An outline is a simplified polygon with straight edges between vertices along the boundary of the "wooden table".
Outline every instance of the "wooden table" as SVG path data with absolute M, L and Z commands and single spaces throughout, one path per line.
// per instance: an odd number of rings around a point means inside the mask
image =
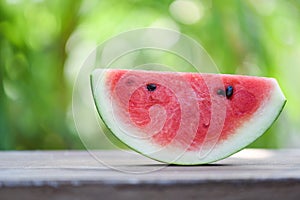
M 140 200 L 157 199 L 220 199 L 225 200 L 230 199 L 270 199 L 274 200 L 279 199 L 300 199 L 300 150 L 274 150 L 246 149 L 231 157 L 213 164 L 200 166 L 168 166 L 140 156 L 132 152 L 110 151 L 24 151 L 0 152 L 0 199 L 23 199 L 27 200 L 54 199 L 104 199 L 108 200 L 123 199 Z

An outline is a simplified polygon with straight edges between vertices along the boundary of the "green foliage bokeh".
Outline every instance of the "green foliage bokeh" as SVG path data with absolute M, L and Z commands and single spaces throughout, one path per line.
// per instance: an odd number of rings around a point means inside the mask
M 86 1 L 76 0 L 0 0 L 0 149 L 77 149 L 83 147 L 74 127 L 71 110 L 72 88 L 79 68 L 88 52 L 96 45 L 121 32 L 141 27 L 148 27 L 155 26 L 175 29 L 193 38 L 202 44 L 216 63 L 222 73 L 243 74 L 275 77 L 279 82 L 288 100 L 286 108 L 279 119 L 266 134 L 254 143 L 251 147 L 264 147 L 271 148 L 300 146 L 299 140 L 300 120 L 300 94 L 300 81 L 298 77 L 300 73 L 300 1 L 294 0 L 231 0 L 227 1 L 215 0 L 176 0 L 192 2 L 199 9 L 187 11 L 182 10 L 179 14 L 171 9 L 175 2 L 171 0 L 154 1 L 150 0 L 105 0 L 101 1 L 93 0 Z M 195 17 L 192 12 L 197 12 Z M 193 22 L 193 17 L 198 19 Z

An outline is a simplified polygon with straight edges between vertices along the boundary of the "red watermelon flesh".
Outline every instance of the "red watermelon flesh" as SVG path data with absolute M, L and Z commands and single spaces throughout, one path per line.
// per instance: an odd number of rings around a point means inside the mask
M 92 76 L 92 88 L 97 108 L 105 123 L 119 139 L 132 148 L 148 156 L 161 161 L 182 164 L 194 164 L 210 162 L 229 155 L 252 142 L 268 128 L 279 114 L 285 102 L 285 98 L 282 94 L 275 79 L 248 76 L 173 72 L 159 72 L 136 70 L 124 70 L 96 70 Z M 208 154 L 213 154 L 204 158 L 197 156 L 202 149 L 207 149 Z M 176 152 L 181 156 L 172 155 L 170 160 L 166 159 L 167 155 Z M 270 118 L 262 120 L 263 124 L 256 124 L 255 121 L 266 117 Z M 238 142 L 237 147 L 226 148 L 226 145 L 233 145 Z M 241 141 L 236 141 L 239 137 Z M 273 102 L 274 106 L 269 105 Z

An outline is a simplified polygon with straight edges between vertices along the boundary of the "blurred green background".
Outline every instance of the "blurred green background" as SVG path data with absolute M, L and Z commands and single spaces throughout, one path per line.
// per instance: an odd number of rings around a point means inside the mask
M 300 147 L 300 14 L 300 0 L 294 0 L 175 0 L 163 0 L 159 1 L 145 0 L 86 0 L 0 0 L 0 149 L 4 150 L 11 149 L 73 149 L 84 148 L 75 129 L 72 114 L 72 88 L 78 72 L 87 55 L 101 42 L 121 32 L 141 27 L 163 27 L 177 30 L 193 38 L 202 44 L 216 63 L 222 73 L 232 73 L 275 77 L 279 82 L 288 100 L 286 107 L 281 116 L 268 132 L 250 146 L 266 148 Z

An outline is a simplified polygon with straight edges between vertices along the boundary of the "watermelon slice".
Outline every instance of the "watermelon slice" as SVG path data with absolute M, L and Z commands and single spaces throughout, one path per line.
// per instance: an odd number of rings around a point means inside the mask
M 285 105 L 286 100 L 276 80 L 272 78 L 268 78 L 234 75 L 189 73 L 179 72 L 166 72 L 135 70 L 107 69 L 95 69 L 91 76 L 92 92 L 97 109 L 103 121 L 117 138 L 131 148 L 150 158 L 167 163 L 186 165 L 192 165 L 210 163 L 227 157 L 247 146 L 264 133 L 276 119 Z

